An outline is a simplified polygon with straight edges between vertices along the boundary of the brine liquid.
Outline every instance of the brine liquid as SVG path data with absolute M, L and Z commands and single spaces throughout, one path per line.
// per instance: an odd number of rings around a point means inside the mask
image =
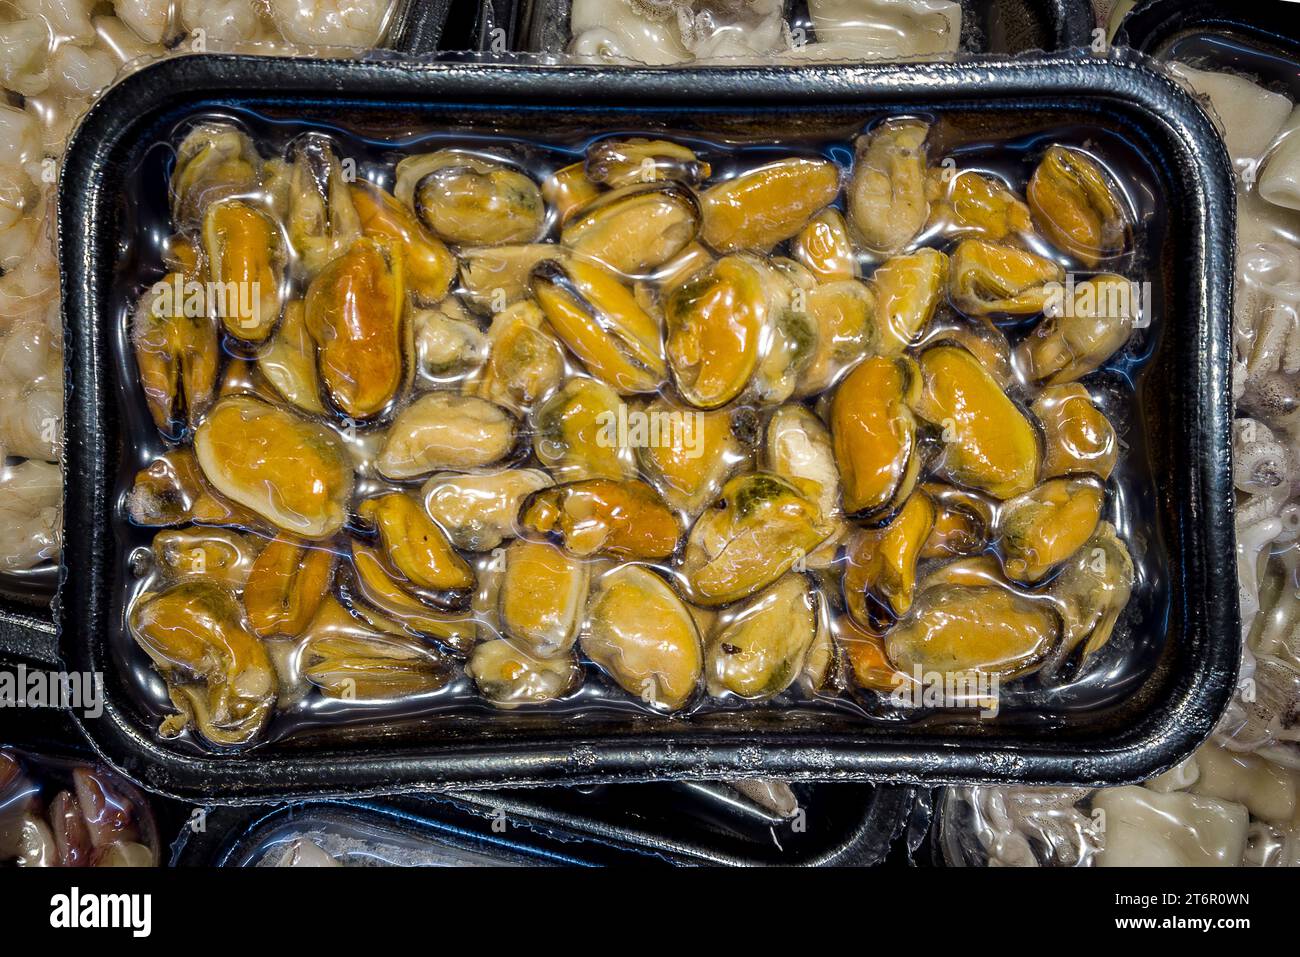
M 355 159 L 359 176 L 391 188 L 395 164 L 402 156 L 456 146 L 507 159 L 538 180 L 581 159 L 591 140 L 612 135 L 645 135 L 684 142 L 712 165 L 715 181 L 781 156 L 822 156 L 849 170 L 854 137 L 887 114 L 861 109 L 782 112 L 760 118 L 724 112 L 639 111 L 635 116 L 621 111 L 617 122 L 578 110 L 479 111 L 447 106 L 447 115 L 372 105 L 303 105 L 258 111 L 216 103 L 158 127 L 157 140 L 140 146 L 120 205 L 123 241 L 114 280 L 110 315 L 115 317 L 112 364 L 122 440 L 117 463 L 115 502 L 114 606 L 109 638 L 117 679 L 137 704 L 140 721 L 151 728 L 173 711 L 164 682 L 126 629 L 126 613 L 137 596 L 160 584 L 147 555 L 156 529 L 132 525 L 125 502 L 136 473 L 169 449 L 146 409 L 130 344 L 130 318 L 141 294 L 164 276 L 163 249 L 171 230 L 167 186 L 177 146 L 196 121 L 221 121 L 243 127 L 264 157 L 280 155 L 292 139 L 312 131 L 330 135 L 340 156 Z M 931 114 L 930 163 L 952 156 L 958 169 L 976 169 L 1000 177 L 1021 194 L 1043 151 L 1055 143 L 1084 150 L 1110 170 L 1136 227 L 1132 251 L 1110 267 L 1131 279 L 1152 281 L 1152 316 L 1117 355 L 1082 382 L 1118 432 L 1121 450 L 1101 518 L 1112 523 L 1128 547 L 1137 571 L 1133 593 L 1110 641 L 1081 672 L 1049 686 L 1033 675 L 1001 685 L 999 723 L 1059 726 L 1123 703 L 1150 677 L 1161 652 L 1169 616 L 1168 545 L 1144 411 L 1148 404 L 1168 402 L 1169 384 L 1150 377 L 1164 335 L 1166 278 L 1157 271 L 1169 243 L 1164 180 L 1142 143 L 1103 117 L 1021 111 Z M 336 700 L 313 691 L 271 718 L 265 737 L 275 743 L 313 729 L 353 725 L 431 733 L 425 718 L 449 728 L 513 726 L 534 716 L 592 728 L 626 725 L 630 718 L 657 714 L 579 655 L 586 677 L 579 689 L 558 701 L 504 712 L 485 700 L 462 673 L 438 692 L 386 703 Z M 685 710 L 661 722 L 706 721 L 709 728 L 750 727 L 750 718 L 815 729 L 825 720 L 841 727 L 973 724 L 981 720 L 972 709 L 944 711 L 900 709 L 874 693 L 855 690 L 804 696 L 794 689 L 761 704 L 711 698 L 699 690 Z M 182 749 L 209 750 L 191 730 L 178 741 Z M 1033 324 L 1004 327 L 1013 346 Z M 820 592 L 832 607 L 843 611 L 837 587 Z M 365 445 L 379 426 L 358 429 L 353 441 Z M 841 559 L 827 580 L 838 583 Z M 376 486 L 362 479 L 359 494 Z

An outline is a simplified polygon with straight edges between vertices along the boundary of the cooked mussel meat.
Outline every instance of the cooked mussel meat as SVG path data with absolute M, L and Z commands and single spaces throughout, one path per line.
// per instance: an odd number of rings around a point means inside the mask
M 587 619 L 580 639 L 582 652 L 605 671 L 621 688 L 657 709 L 676 711 L 688 703 L 699 685 L 703 668 L 702 642 L 693 617 L 670 586 L 654 572 L 637 565 L 622 565 L 604 573 L 593 584 Z
M 675 553 L 681 532 L 677 517 L 653 488 L 638 480 L 616 481 L 605 479 L 590 479 L 544 489 L 529 496 L 521 507 L 519 521 L 526 533 L 534 537 L 554 539 L 573 555 L 584 557 L 598 554 L 622 560 L 664 559 Z
M 208 579 L 190 578 L 159 592 L 144 593 L 133 605 L 129 615 L 130 632 L 167 681 L 169 696 L 181 714 L 165 719 L 161 731 L 166 736 L 176 736 L 191 722 L 202 736 L 218 746 L 248 744 L 262 731 L 274 707 L 277 691 L 277 674 L 262 642 L 246 628 L 239 603 L 229 588 Z
M 817 632 L 818 599 L 805 576 L 791 573 L 748 600 L 710 637 L 706 653 L 705 670 L 709 693 L 716 697 L 730 694 L 749 700 L 764 700 L 782 693 L 799 677 Z
M 423 224 L 439 237 L 450 243 L 477 246 L 533 242 L 541 235 L 545 217 L 545 204 L 538 185 L 525 174 L 500 162 L 458 150 L 444 150 L 404 159 L 397 166 L 395 196 L 413 210 Z
M 249 509 L 281 529 L 305 538 L 324 539 L 342 528 L 353 490 L 354 478 L 351 458 L 339 435 L 317 423 L 251 395 L 239 394 L 220 399 L 195 432 L 194 452 L 208 482 L 225 497 Z
M 353 420 L 366 420 L 385 411 L 394 401 L 407 380 L 412 349 L 409 327 L 405 324 L 406 294 L 402 255 L 387 243 L 362 237 L 322 269 L 310 285 L 305 296 L 305 325 L 316 346 L 320 382 L 334 407 Z

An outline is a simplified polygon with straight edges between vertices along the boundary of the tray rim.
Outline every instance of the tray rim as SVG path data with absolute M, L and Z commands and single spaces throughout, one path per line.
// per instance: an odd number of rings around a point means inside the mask
M 1206 242 L 1207 237 L 1235 235 L 1232 183 L 1226 153 L 1205 113 L 1174 82 L 1118 52 L 1092 61 L 1065 56 L 986 58 L 967 63 L 755 68 L 626 68 L 613 73 L 589 67 L 302 59 L 229 56 L 184 56 L 161 61 L 118 82 L 90 110 L 73 138 L 60 177 L 78 186 L 60 193 L 60 253 L 65 276 L 62 303 L 68 349 L 65 430 L 66 467 L 65 514 L 71 516 L 56 605 L 64 656 L 70 667 L 92 671 L 97 659 L 82 632 L 100 635 L 107 610 L 93 595 L 102 576 L 112 495 L 102 435 L 86 433 L 87 420 L 97 423 L 107 357 L 100 354 L 98 323 L 73 317 L 98 317 L 99 293 L 111 267 L 95 254 L 104 224 L 103 163 L 115 143 L 152 112 L 214 96 L 328 98 L 406 102 L 436 92 L 457 95 L 459 103 L 547 105 L 601 96 L 647 107 L 705 108 L 708 103 L 773 108 L 780 104 L 861 105 L 945 100 L 949 108 L 1058 97 L 1110 99 L 1147 114 L 1182 152 L 1184 188 L 1198 203 L 1190 212 L 1195 349 L 1202 362 L 1190 454 L 1200 520 L 1190 533 L 1205 553 L 1171 558 L 1192 566 L 1201 594 L 1186 595 L 1188 643 L 1199 673 L 1189 684 L 1174 677 L 1164 711 L 1143 715 L 1141 733 L 1064 753 L 1045 739 L 915 738 L 858 745 L 801 731 L 780 739 L 752 732 L 633 733 L 619 738 L 526 739 L 478 745 L 457 740 L 389 751 L 371 741 L 360 749 L 269 758 L 250 752 L 190 756 L 161 745 L 108 695 L 102 718 L 81 727 L 102 759 L 143 786 L 164 795 L 231 804 L 278 798 L 647 780 L 766 776 L 805 781 L 870 781 L 883 784 L 1015 783 L 1095 786 L 1140 781 L 1178 762 L 1208 736 L 1235 686 L 1240 654 L 1231 473 L 1229 344 L 1233 242 Z

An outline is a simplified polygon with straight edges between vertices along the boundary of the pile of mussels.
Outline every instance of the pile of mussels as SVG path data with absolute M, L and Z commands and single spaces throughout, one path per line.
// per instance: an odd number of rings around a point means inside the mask
M 355 174 L 327 134 L 307 133 L 267 160 L 244 131 L 217 121 L 194 126 L 177 148 L 165 277 L 145 292 L 130 322 L 139 385 L 168 451 L 138 474 L 126 500 L 132 523 L 158 528 L 125 617 L 132 636 L 163 676 L 177 713 L 163 721 L 164 736 L 193 728 L 214 745 L 243 745 L 310 694 L 368 703 L 432 694 L 467 676 L 484 699 L 503 708 L 559 701 L 600 676 L 659 712 L 821 696 L 878 700 L 922 671 L 1013 678 L 1056 671 L 1105 645 L 1133 589 L 1134 564 L 1103 509 L 1120 442 L 1083 381 L 1124 346 L 1140 317 L 1125 278 L 1098 270 L 1132 246 L 1134 226 L 1114 179 L 1089 153 L 1060 145 L 1045 148 L 1025 189 L 929 158 L 930 123 L 896 116 L 858 136 L 851 171 L 819 156 L 786 156 L 721 179 L 690 147 L 648 136 L 596 139 L 578 162 L 536 180 L 506 155 L 455 147 L 403 158 L 390 172 L 391 191 Z M 176 292 L 197 286 L 208 292 L 200 306 Z M 1065 262 L 1089 277 L 1066 282 Z

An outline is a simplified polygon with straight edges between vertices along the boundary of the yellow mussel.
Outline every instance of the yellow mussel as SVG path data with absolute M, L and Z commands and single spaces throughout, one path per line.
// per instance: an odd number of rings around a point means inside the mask
M 709 164 L 700 160 L 689 147 L 660 139 L 634 137 L 601 139 L 588 148 L 585 164 L 586 175 L 593 182 L 616 188 L 636 184 L 674 181 L 696 186 L 709 178 L 711 171 Z
M 592 478 L 622 479 L 635 477 L 636 470 L 632 450 L 623 443 L 628 417 L 626 405 L 614 390 L 598 380 L 586 377 L 576 377 L 571 379 L 535 409 L 532 420 L 533 446 L 537 458 L 560 483 Z
M 743 393 L 758 367 L 762 355 L 764 332 L 769 329 L 773 281 L 761 261 L 747 256 L 727 256 L 671 291 L 663 301 L 667 332 L 666 349 L 677 389 L 688 403 L 702 409 L 716 409 Z
M 361 221 L 340 163 L 327 137 L 313 132 L 291 144 L 291 163 L 287 202 L 286 228 L 290 243 L 306 276 L 312 278 L 330 262 L 344 252 L 362 233 Z
M 637 410 L 647 424 L 643 442 L 638 434 L 633 436 L 637 460 L 646 476 L 672 508 L 694 516 L 716 497 L 723 482 L 747 460 L 748 451 L 733 427 L 733 414 L 729 411 L 705 412 L 679 405 L 661 396 Z
M 328 594 L 336 559 L 335 553 L 329 548 L 316 547 L 296 538 L 280 536 L 270 541 L 257 557 L 250 570 L 243 591 L 243 598 L 249 622 L 255 634 L 265 638 L 281 637 L 295 638 L 304 632 Z
M 567 258 L 544 260 L 532 272 L 533 293 L 552 329 L 593 375 L 605 381 L 621 394 L 652 392 L 662 385 L 667 375 L 658 323 L 642 308 L 631 291 L 611 271 L 594 262 Z
M 167 436 L 177 436 L 187 423 L 192 429 L 212 402 L 221 355 L 216 324 L 201 307 L 187 308 L 184 300 L 177 302 L 176 291 L 185 289 L 182 273 L 171 273 L 147 292 L 136 309 L 132 324 L 131 341 L 147 405 L 156 425 Z
M 550 543 L 518 539 L 506 549 L 505 568 L 498 596 L 498 615 L 505 633 L 521 648 L 538 658 L 554 658 L 568 653 L 574 645 L 586 606 L 590 577 L 588 564 Z
M 1038 436 L 1027 418 L 1009 398 L 977 358 L 959 345 L 940 344 L 924 351 L 919 360 L 922 384 L 914 409 L 919 416 L 939 430 L 942 449 L 937 470 L 957 484 L 985 491 L 999 499 L 1008 499 L 1031 489 L 1037 479 L 1041 456 Z
M 1113 426 L 1093 402 L 1086 388 L 1076 382 L 1046 387 L 1038 395 L 1031 408 L 1043 427 L 1045 452 L 1042 466 L 1043 478 L 1052 478 L 1081 473 L 1091 473 L 1104 480 L 1110 477 L 1118 458 L 1118 439 Z
M 851 279 L 825 282 L 808 291 L 804 299 L 806 314 L 816 328 L 811 357 L 800 375 L 795 391 L 796 396 L 811 396 L 825 391 L 834 384 L 845 370 L 861 359 L 877 351 L 880 339 L 877 315 L 878 299 L 870 284 L 858 280 Z
M 754 594 L 806 559 L 834 529 L 823 515 L 817 501 L 822 487 L 804 479 L 786 479 L 771 473 L 758 472 L 735 476 L 724 485 L 719 499 L 701 515 L 691 530 L 683 556 L 681 571 L 692 602 L 709 607 L 726 604 Z
M 1013 191 L 995 177 L 973 170 L 958 170 L 952 166 L 940 166 L 929 169 L 926 186 L 931 212 L 928 228 L 934 228 L 946 237 L 983 239 L 996 242 L 1016 239 L 1033 233 L 1033 224 L 1029 208 Z
M 703 219 L 701 235 L 707 246 L 721 253 L 749 250 L 766 252 L 779 243 L 795 236 L 813 215 L 830 204 L 839 193 L 841 182 L 840 170 L 835 164 L 825 160 L 793 157 L 776 161 L 746 171 L 712 186 L 699 195 Z
M 564 375 L 564 350 L 550 328 L 541 309 L 531 300 L 523 300 L 508 307 L 493 318 L 487 334 L 487 357 L 477 374 L 466 384 L 465 391 L 521 414 L 558 386 Z
M 357 421 L 380 415 L 391 406 L 408 380 L 411 357 L 410 327 L 404 322 L 406 303 L 405 277 L 401 252 L 381 241 L 364 238 L 357 240 L 346 253 L 328 264 L 313 280 L 305 296 L 305 324 L 316 346 L 320 380 L 332 404 L 342 413 Z
M 407 285 L 416 302 L 432 306 L 447 294 L 457 270 L 457 260 L 439 238 L 433 234 L 404 206 L 390 193 L 368 182 L 358 182 L 351 187 L 351 197 L 359 219 L 361 234 L 369 238 L 379 240 L 402 250 Z
M 244 201 L 231 199 L 209 205 L 203 219 L 203 243 L 211 281 L 221 292 L 221 301 L 211 304 L 227 333 L 239 340 L 259 343 L 267 338 L 280 318 L 285 254 L 277 224 L 265 211 Z
M 1007 576 L 1014 580 L 1036 583 L 1079 550 L 1097 528 L 1104 501 L 1104 489 L 1096 479 L 1090 478 L 1052 479 L 1024 494 L 1006 502 L 999 517 L 997 532 L 999 550 Z
M 705 670 L 708 692 L 716 698 L 729 694 L 748 700 L 766 700 L 784 692 L 800 675 L 817 631 L 818 599 L 805 576 L 788 573 L 784 578 L 747 601 L 709 638 L 705 659 Z
M 910 495 L 920 468 L 915 421 L 911 409 L 920 395 L 921 377 L 916 363 L 907 356 L 891 358 L 871 357 L 862 362 L 838 385 L 830 406 L 830 424 L 835 457 L 841 475 L 843 510 L 851 516 L 867 516 L 890 508 Z
M 576 253 L 590 257 L 628 277 L 647 276 L 679 255 L 696 238 L 700 223 L 699 205 L 690 190 L 676 183 L 627 186 L 600 194 L 587 205 L 571 214 L 561 233 L 561 243 Z
M 277 674 L 262 642 L 246 629 L 238 602 L 230 589 L 208 579 L 195 578 L 180 582 L 160 592 L 147 592 L 135 602 L 129 615 L 130 632 L 167 681 L 168 694 L 181 714 L 165 719 L 160 730 L 164 736 L 175 736 L 191 723 L 206 740 L 219 745 L 243 745 L 253 740 L 264 728 L 274 708 L 277 694 Z
M 495 464 L 511 453 L 515 447 L 519 424 L 508 411 L 484 399 L 435 390 L 422 395 L 398 414 L 388 429 L 376 461 L 377 470 L 387 478 L 397 480 L 411 479 L 444 469 L 473 469 Z
M 412 209 L 423 224 L 443 240 L 455 244 L 482 246 L 533 242 L 542 234 L 545 218 L 545 205 L 540 189 L 527 175 L 502 163 L 458 150 L 442 150 L 404 159 L 397 165 L 395 191 L 396 198 Z
M 925 225 L 929 212 L 926 189 L 928 123 L 917 119 L 895 119 L 882 122 L 856 141 L 854 170 L 848 191 L 849 221 L 855 232 L 869 250 L 882 255 L 894 255 L 906 248 Z
M 464 669 L 482 695 L 498 707 L 513 708 L 521 705 L 545 703 L 563 697 L 581 683 L 582 670 L 572 655 L 550 658 L 538 658 L 526 653 L 506 639 L 494 639 L 477 644 Z
M 703 668 L 702 644 L 694 619 L 670 586 L 650 570 L 636 565 L 622 565 L 609 570 L 594 581 L 587 619 L 580 640 L 583 653 L 605 671 L 621 688 L 658 710 L 677 711 L 689 702 L 700 682 Z
M 950 267 L 948 255 L 926 247 L 911 254 L 893 257 L 878 268 L 871 278 L 876 292 L 876 319 L 879 330 L 878 342 L 881 353 L 887 355 L 897 354 L 914 345 L 922 336 L 933 318 L 947 286 Z
M 810 271 L 818 282 L 825 283 L 857 279 L 859 270 L 848 227 L 842 213 L 832 207 L 820 212 L 804 226 L 792 242 L 792 256 Z
M 854 619 L 868 630 L 882 631 L 911 608 L 916 587 L 918 562 L 921 552 L 935 526 L 936 512 L 933 501 L 922 491 L 910 497 L 890 523 L 880 528 L 856 530 L 846 544 L 843 586 L 846 606 Z
M 1087 266 L 1094 267 L 1103 259 L 1111 258 L 1123 251 L 1129 230 L 1128 221 L 1116 189 L 1098 163 L 1082 151 L 1053 145 L 1045 154 L 1030 180 L 1027 195 L 1035 223 L 1049 241 Z
M 414 498 L 402 492 L 392 492 L 364 500 L 357 509 L 357 517 L 373 526 L 378 535 L 382 553 L 389 566 L 409 582 L 414 593 L 443 608 L 457 608 L 468 603 L 476 583 L 474 571 L 456 552 L 447 536 Z
M 286 306 L 279 327 L 257 354 L 257 368 L 280 396 L 292 405 L 310 414 L 324 414 L 326 410 L 320 396 L 320 382 L 317 368 L 316 345 L 307 327 L 305 305 L 302 300 L 292 300 Z
M 425 509 L 444 531 L 457 548 L 477 552 L 489 551 L 516 535 L 516 519 L 522 501 L 530 494 L 553 484 L 552 477 L 540 469 L 503 469 L 469 473 L 437 473 L 423 485 L 422 493 Z
M 157 567 L 168 580 L 181 580 L 195 578 L 212 580 L 238 590 L 243 588 L 262 546 L 262 538 L 229 530 L 196 528 L 161 532 L 153 538 L 152 550 Z
M 249 509 L 285 531 L 311 539 L 327 538 L 339 530 L 345 521 L 354 483 L 352 461 L 341 439 L 334 432 L 295 413 L 249 395 L 236 395 L 220 399 L 195 433 L 194 451 L 206 479 L 223 495 Z
M 1016 348 L 1016 361 L 1034 383 L 1053 385 L 1074 381 L 1094 371 L 1124 346 L 1143 314 L 1142 296 L 1137 285 L 1118 275 L 1104 274 L 1074 285 L 1072 295 L 1067 283 L 1063 299 L 1053 301 L 1048 314 Z
M 997 315 L 1025 316 L 1044 311 L 1062 286 L 1066 276 L 1061 266 L 1052 260 L 1013 246 L 974 239 L 961 241 L 952 255 L 949 293 L 954 304 L 965 313 L 976 316 Z
M 573 555 L 584 557 L 599 554 L 622 560 L 665 559 L 675 552 L 681 533 L 677 517 L 652 487 L 638 480 L 616 481 L 605 479 L 590 479 L 544 489 L 529 496 L 521 506 L 520 523 L 525 531 L 535 537 L 554 539 Z
M 332 596 L 323 603 L 302 639 L 299 661 L 303 676 L 328 697 L 346 701 L 386 701 L 431 693 L 446 685 L 456 674 L 450 660 L 432 646 L 394 630 L 386 630 L 355 618 Z

